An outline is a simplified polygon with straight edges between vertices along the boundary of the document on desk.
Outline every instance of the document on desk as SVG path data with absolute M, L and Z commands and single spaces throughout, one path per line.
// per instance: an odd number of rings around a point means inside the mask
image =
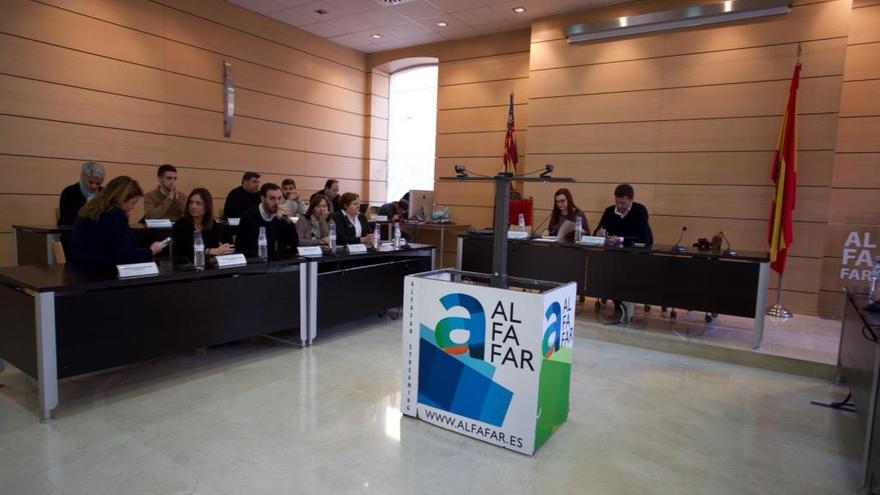
M 557 242 L 558 238 L 554 236 L 549 236 L 545 237 L 540 237 L 532 239 L 533 240 L 539 242 L 546 242 L 548 243 Z
M 119 279 L 131 278 L 136 277 L 154 276 L 159 274 L 157 264 L 154 262 L 141 263 L 123 264 L 117 265 L 117 268 Z

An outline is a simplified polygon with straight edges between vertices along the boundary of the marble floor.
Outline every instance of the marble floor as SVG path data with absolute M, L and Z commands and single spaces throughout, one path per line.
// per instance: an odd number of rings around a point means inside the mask
M 664 313 L 655 307 L 647 313 L 640 306 L 636 311 L 635 322 L 629 327 L 686 341 L 709 344 L 736 349 L 752 350 L 753 319 L 726 315 L 720 315 L 709 323 L 704 320 L 705 313 L 679 310 L 675 319 L 670 318 L 668 312 Z M 841 325 L 841 321 L 799 314 L 789 320 L 767 317 L 765 321 L 764 337 L 760 353 L 836 365 L 838 353 Z M 609 302 L 598 315 L 594 308 L 595 299 L 588 299 L 579 309 L 578 319 L 587 322 L 612 319 L 612 306 Z
M 316 345 L 305 350 L 263 338 L 64 381 L 56 421 L 45 426 L 37 421 L 35 385 L 12 367 L 0 374 L 0 492 L 4 495 L 47 494 L 330 494 L 335 493 L 510 494 L 853 494 L 856 488 L 858 446 L 845 442 L 856 434 L 856 416 L 810 405 L 809 401 L 841 398 L 842 390 L 820 380 L 575 337 L 570 420 L 532 457 L 510 452 L 399 415 L 400 322 L 373 319 L 320 335 Z

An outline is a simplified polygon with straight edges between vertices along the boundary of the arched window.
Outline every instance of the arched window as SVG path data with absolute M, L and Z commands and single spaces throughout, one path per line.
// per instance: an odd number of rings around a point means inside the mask
M 421 65 L 392 73 L 390 77 L 389 99 L 388 146 L 388 172 L 387 201 L 396 201 L 408 191 L 413 189 L 433 191 L 436 132 L 438 77 L 438 65 Z

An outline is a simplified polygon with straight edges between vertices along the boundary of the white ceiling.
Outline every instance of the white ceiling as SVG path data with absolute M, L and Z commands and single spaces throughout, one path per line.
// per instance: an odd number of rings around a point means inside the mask
M 404 0 L 396 5 L 386 5 L 380 0 L 227 0 L 250 10 L 261 13 L 340 44 L 368 53 L 429 43 L 525 28 L 536 18 L 567 12 L 626 2 L 632 0 Z M 513 7 L 525 7 L 525 13 L 514 13 Z M 444 27 L 436 25 L 441 21 L 449 24 Z M 315 12 L 322 9 L 328 13 L 322 15 Z M 379 39 L 372 38 L 374 34 L 382 35 Z

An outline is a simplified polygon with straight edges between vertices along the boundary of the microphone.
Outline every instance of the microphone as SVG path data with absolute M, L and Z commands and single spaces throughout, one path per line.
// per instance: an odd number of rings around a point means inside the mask
M 727 249 L 724 250 L 722 254 L 725 256 L 735 256 L 737 255 L 736 251 L 732 249 L 731 243 L 724 233 L 723 231 L 719 231 L 720 234 L 727 244 L 728 245 Z
M 543 226 L 545 222 L 547 222 L 552 215 L 552 209 L 551 212 L 537 227 L 533 228 L 532 234 L 531 234 L 530 238 L 534 239 L 535 238 L 541 237 L 541 234 L 539 234 L 540 230 L 539 229 Z
M 687 229 L 687 226 L 682 226 L 680 237 L 670 251 L 677 253 L 682 253 L 687 252 L 687 248 L 680 244 L 683 238 L 683 236 Z

